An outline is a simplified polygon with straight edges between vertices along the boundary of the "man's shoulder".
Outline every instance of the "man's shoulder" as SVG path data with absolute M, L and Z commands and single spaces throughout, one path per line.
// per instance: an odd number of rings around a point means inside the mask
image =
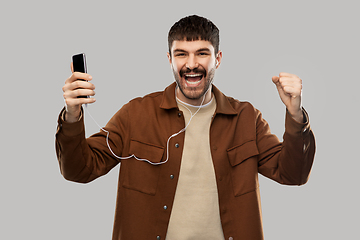
M 227 100 L 237 113 L 240 113 L 244 111 L 249 112 L 258 112 L 258 111 L 253 105 L 253 104 L 248 101 L 240 100 L 237 99 L 233 97 L 224 95 L 225 96 Z
M 248 101 L 239 100 L 232 97 L 226 96 L 227 100 L 235 111 L 236 112 L 236 116 L 235 116 L 242 126 L 244 126 L 248 127 L 253 126 L 252 124 L 258 121 L 259 118 L 261 118 L 261 113 L 253 104 Z
M 245 108 L 254 108 L 254 107 L 250 102 L 236 99 L 230 96 L 226 96 L 226 97 L 229 102 L 234 108 L 234 109 Z
M 157 92 L 153 92 L 140 97 L 133 98 L 133 99 L 128 102 L 130 103 L 138 103 L 150 101 L 161 101 L 162 97 L 163 97 L 164 91 L 155 91 Z
M 174 83 L 167 87 L 163 90 L 150 93 L 143 96 L 132 99 L 127 105 L 129 105 L 133 107 L 140 107 L 139 105 L 141 105 L 141 107 L 154 107 L 161 109 L 171 109 L 176 107 L 175 94 L 175 90 L 176 84 Z
M 129 102 L 122 106 L 122 107 L 119 112 L 124 111 L 125 111 L 129 113 L 130 114 L 143 113 L 148 113 L 156 111 L 159 107 L 161 103 L 163 96 L 163 91 L 157 91 L 159 92 L 154 92 L 141 96 L 131 99 Z
M 150 93 L 143 96 L 138 97 L 134 98 L 122 107 L 129 111 L 133 111 L 142 110 L 146 109 L 148 111 L 152 111 L 156 109 L 156 111 L 158 111 L 163 108 L 168 109 L 173 108 L 174 103 L 176 106 L 175 95 L 175 84 L 171 84 L 163 90 L 159 91 L 155 91 Z
M 216 98 L 218 106 L 218 112 L 227 114 L 236 115 L 237 115 L 245 111 L 249 113 L 252 112 L 256 112 L 257 110 L 256 109 L 250 102 L 246 101 L 239 100 L 233 97 L 229 96 L 222 92 L 215 86 L 213 86 L 213 92 Z

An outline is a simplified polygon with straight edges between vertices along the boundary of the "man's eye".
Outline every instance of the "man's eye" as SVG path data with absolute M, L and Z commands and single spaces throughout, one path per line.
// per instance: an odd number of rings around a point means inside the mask
M 199 55 L 202 56 L 207 56 L 209 54 L 205 52 L 200 52 Z

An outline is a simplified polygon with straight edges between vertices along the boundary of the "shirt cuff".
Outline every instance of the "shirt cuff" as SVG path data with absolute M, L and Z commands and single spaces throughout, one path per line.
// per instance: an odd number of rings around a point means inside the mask
M 66 120 L 65 119 L 65 115 L 66 111 L 65 110 L 65 106 L 63 110 L 62 110 L 60 114 L 61 120 L 65 122 Z M 82 108 L 80 114 L 80 115 L 77 121 L 80 121 L 83 115 L 83 113 Z
M 309 118 L 308 114 L 304 108 L 302 108 L 304 118 L 304 122 L 302 123 L 298 122 L 292 118 L 288 111 L 286 111 L 285 126 L 285 131 L 290 134 L 293 135 L 300 135 L 309 132 L 310 126 Z
M 83 109 L 81 109 L 80 117 L 79 118 L 77 122 L 71 123 L 65 121 L 65 106 L 60 113 L 58 118 L 58 122 L 57 133 L 61 132 L 64 135 L 70 137 L 76 136 L 80 134 L 85 131 L 83 117 Z

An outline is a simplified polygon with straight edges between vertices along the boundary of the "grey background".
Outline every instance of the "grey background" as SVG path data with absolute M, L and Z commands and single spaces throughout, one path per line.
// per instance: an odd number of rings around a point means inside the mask
M 189 14 L 198 14 L 209 18 L 219 27 L 221 40 L 220 47 L 223 52 L 223 61 L 215 77 L 215 85 L 228 95 L 241 100 L 247 100 L 260 109 L 274 132 L 282 139 L 285 109 L 270 78 L 282 71 L 298 74 L 303 80 L 303 104 L 309 114 L 317 142 L 317 151 L 310 181 L 303 187 L 287 187 L 260 177 L 265 239 L 354 239 L 358 234 L 359 192 L 357 173 L 359 157 L 355 152 L 359 146 L 358 111 L 359 73 L 359 11 L 356 1 L 251 1 L 230 3 L 224 1 L 107 1 L 3 1 L 0 10 L 1 38 L 0 50 L 1 104 L 1 164 L 0 173 L 1 195 L 0 214 L 1 224 L 0 239 L 111 239 L 119 165 L 106 175 L 89 184 L 84 185 L 65 181 L 60 174 L 54 148 L 54 136 L 57 124 L 57 116 L 63 106 L 62 87 L 70 72 L 71 55 L 81 52 L 87 53 L 88 70 L 93 76 L 97 94 L 97 102 L 88 108 L 99 124 L 103 126 L 120 107 L 132 98 L 163 89 L 174 81 L 167 59 L 167 32 L 174 22 Z M 86 129 L 89 136 L 99 130 L 95 123 L 86 115 Z

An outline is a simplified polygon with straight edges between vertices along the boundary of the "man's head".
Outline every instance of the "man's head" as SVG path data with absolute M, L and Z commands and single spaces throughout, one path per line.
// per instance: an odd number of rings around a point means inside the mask
M 175 40 L 180 41 L 184 40 L 187 41 L 203 40 L 208 41 L 213 45 L 215 53 L 217 53 L 219 49 L 219 29 L 209 20 L 205 18 L 195 15 L 191 15 L 193 16 L 188 16 L 181 19 L 173 25 L 169 31 L 168 36 L 168 41 L 169 53 L 171 54 L 172 45 Z
M 211 99 L 211 85 L 215 73 L 215 69 L 219 66 L 222 56 L 222 52 L 218 50 L 219 46 L 219 30 L 212 22 L 204 18 L 197 16 L 190 16 L 182 19 L 173 25 L 169 32 L 168 40 L 169 48 L 168 58 L 174 74 L 175 79 L 178 85 L 177 93 L 180 100 L 196 105 L 200 104 L 205 93 L 205 103 Z

